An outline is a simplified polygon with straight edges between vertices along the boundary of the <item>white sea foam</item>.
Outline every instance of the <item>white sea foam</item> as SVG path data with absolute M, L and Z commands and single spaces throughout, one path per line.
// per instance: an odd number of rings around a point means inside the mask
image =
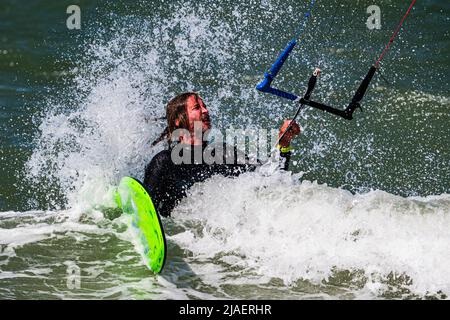
M 94 224 L 81 223 L 77 220 L 77 216 L 81 215 L 81 211 L 72 209 L 67 211 L 43 212 L 35 212 L 15 213 L 9 212 L 6 214 L 0 212 L 0 220 L 8 219 L 12 220 L 27 217 L 32 219 L 25 222 L 20 222 L 12 228 L 0 228 L 0 244 L 6 245 L 5 251 L 11 251 L 15 248 L 29 243 L 33 243 L 54 237 L 59 233 L 72 232 L 88 232 L 92 234 L 102 234 L 108 231 Z M 54 218 L 52 222 L 47 220 Z
M 205 183 L 196 185 L 191 191 L 191 195 L 182 202 L 174 212 L 174 219 L 186 223 L 198 222 L 202 227 L 197 231 L 187 230 L 169 238 L 191 251 L 196 259 L 214 258 L 218 255 L 230 255 L 236 258 L 221 259 L 223 262 L 255 270 L 261 275 L 280 278 L 288 285 L 300 279 L 306 279 L 318 284 L 332 276 L 335 270 L 363 271 L 366 282 L 365 289 L 371 290 L 376 295 L 383 293 L 389 273 L 396 277 L 408 275 L 413 282 L 402 284 L 416 294 L 423 295 L 440 291 L 450 294 L 450 278 L 447 271 L 450 261 L 450 194 L 425 198 L 404 198 L 379 191 L 353 195 L 347 191 L 304 181 L 300 183 L 286 173 L 265 177 L 255 173 L 249 173 L 234 179 L 215 177 Z

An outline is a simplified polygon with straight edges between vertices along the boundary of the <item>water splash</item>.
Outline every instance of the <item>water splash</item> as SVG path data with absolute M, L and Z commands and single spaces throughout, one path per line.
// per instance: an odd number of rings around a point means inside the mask
M 225 271 L 236 268 L 242 273 L 257 272 L 261 284 L 272 278 L 279 278 L 288 286 L 295 287 L 301 281 L 309 281 L 316 285 L 336 283 L 339 287 L 347 284 L 354 288 L 356 297 L 368 291 L 373 296 L 394 295 L 402 289 L 412 296 L 432 295 L 441 292 L 448 296 L 450 279 L 447 271 L 450 234 L 447 227 L 450 222 L 450 196 L 446 195 L 423 198 L 404 198 L 381 191 L 373 191 L 363 195 L 353 195 L 347 191 L 305 181 L 298 183 L 296 177 L 286 174 L 262 177 L 257 173 L 249 173 L 234 179 L 216 177 L 191 189 L 191 194 L 175 210 L 173 219 L 186 229 L 169 238 L 190 251 L 194 261 L 214 262 L 224 266 Z M 228 281 L 218 281 L 222 287 Z M 243 284 L 249 279 L 245 278 Z

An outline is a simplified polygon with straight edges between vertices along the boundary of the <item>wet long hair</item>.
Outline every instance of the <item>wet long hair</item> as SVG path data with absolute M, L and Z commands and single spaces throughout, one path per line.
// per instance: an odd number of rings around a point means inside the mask
M 160 135 L 151 145 L 154 146 L 163 140 L 168 138 L 169 146 L 172 142 L 172 133 L 177 129 L 181 128 L 185 129 L 189 129 L 189 121 L 187 111 L 187 101 L 189 97 L 194 96 L 198 99 L 199 98 L 199 94 L 195 92 L 184 92 L 171 99 L 168 103 L 166 107 L 166 112 L 167 126 Z M 176 119 L 180 120 L 178 126 L 176 124 Z

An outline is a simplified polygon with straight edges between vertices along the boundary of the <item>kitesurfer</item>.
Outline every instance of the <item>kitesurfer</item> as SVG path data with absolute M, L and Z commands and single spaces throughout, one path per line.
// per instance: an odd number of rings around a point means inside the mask
M 203 181 L 212 176 L 218 174 L 225 176 L 237 176 L 243 172 L 254 171 L 259 164 L 250 164 L 247 156 L 245 163 L 239 163 L 238 158 L 239 150 L 226 144 L 210 145 L 204 141 L 204 137 L 211 128 L 211 122 L 209 112 L 201 97 L 196 92 L 185 92 L 171 99 L 167 105 L 166 111 L 167 127 L 158 139 L 153 143 L 154 145 L 163 140 L 168 138 L 169 148 L 156 154 L 145 169 L 144 185 L 148 191 L 159 214 L 163 216 L 170 216 L 171 212 L 179 200 L 186 196 L 186 192 L 194 183 Z M 281 158 L 284 162 L 284 170 L 288 169 L 290 154 L 290 141 L 301 132 L 298 124 L 294 122 L 289 130 L 278 143 Z M 224 161 L 208 161 L 202 157 L 198 160 L 195 155 L 208 153 L 217 160 L 217 154 Z M 288 127 L 291 121 L 285 120 L 280 130 L 279 138 Z M 181 163 L 173 158 L 182 159 Z

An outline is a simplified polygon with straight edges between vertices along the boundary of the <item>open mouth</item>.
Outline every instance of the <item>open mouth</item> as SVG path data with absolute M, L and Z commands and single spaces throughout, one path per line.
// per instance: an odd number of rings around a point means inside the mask
M 202 120 L 203 124 L 210 125 L 210 118 L 208 117 L 204 117 L 206 118 L 202 118 Z

